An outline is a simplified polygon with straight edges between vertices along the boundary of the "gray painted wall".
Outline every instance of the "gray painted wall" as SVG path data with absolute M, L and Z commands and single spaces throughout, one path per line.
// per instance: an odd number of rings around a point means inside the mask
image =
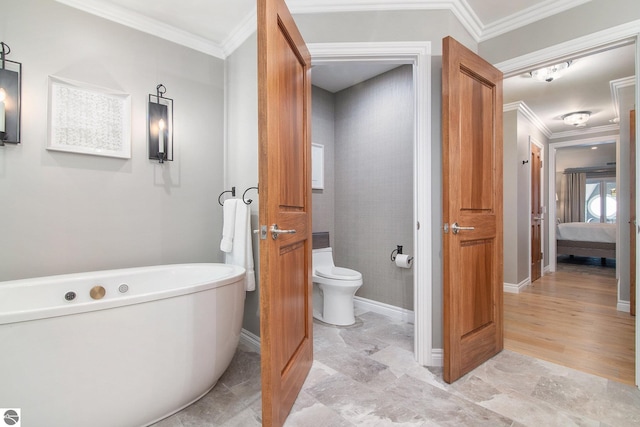
M 216 197 L 222 189 L 223 169 L 224 65 L 223 61 L 65 6 L 51 0 L 21 0 L 2 3 L 2 40 L 12 47 L 10 58 L 23 64 L 22 144 L 0 147 L 0 193 L 2 201 L 2 219 L 0 223 L 0 280 L 123 267 L 186 262 L 208 262 L 221 260 L 218 250 L 221 226 L 221 210 Z M 50 74 L 129 93 L 132 107 L 132 159 L 119 159 L 46 150 L 47 132 L 47 78 Z M 162 164 L 148 160 L 146 136 L 147 97 L 160 82 L 167 86 L 167 96 L 174 99 L 175 161 Z
M 313 190 L 312 199 L 312 208 L 313 232 L 329 232 L 331 245 L 335 240 L 336 236 L 335 229 L 335 180 L 334 176 L 335 130 L 335 97 L 332 93 L 313 85 L 312 90 L 312 143 L 324 145 L 324 189 Z
M 243 193 L 247 188 L 258 185 L 258 97 L 257 64 L 257 37 L 255 33 L 226 59 L 226 125 L 227 131 L 225 149 L 226 155 L 225 184 L 226 189 L 236 186 L 238 192 L 237 197 L 241 197 Z M 256 277 L 256 290 L 246 294 L 243 327 L 256 335 L 260 335 L 259 300 L 260 287 L 259 280 L 259 240 L 257 235 L 253 235 L 253 242 L 254 262 Z M 252 229 L 258 229 L 259 195 L 254 189 L 247 193 L 247 198 L 252 198 L 251 209 Z
M 363 285 L 356 294 L 365 298 L 403 308 L 413 310 L 413 269 L 401 269 L 391 262 L 390 255 L 397 245 L 404 245 L 404 253 L 413 254 L 413 147 L 414 111 L 412 66 L 404 65 L 336 94 L 335 121 L 336 142 L 335 147 L 335 234 L 333 238 L 334 260 L 337 265 L 360 271 L 363 275 Z
M 531 162 L 522 165 L 522 161 L 530 159 L 531 155 L 530 148 L 530 138 L 533 138 L 545 147 L 543 162 L 544 168 L 544 173 L 542 177 L 543 196 L 542 205 L 546 207 L 548 199 L 549 176 L 548 159 L 549 154 L 547 137 L 518 110 L 517 132 L 518 150 L 518 158 L 516 164 L 518 169 L 516 176 L 510 178 L 518 181 L 518 188 L 517 207 L 518 211 L 517 218 L 517 233 L 518 257 L 517 264 L 518 272 L 516 285 L 529 277 L 529 272 L 531 260 L 530 255 L 530 232 L 529 228 L 530 208 L 531 168 Z M 548 228 L 550 223 L 548 213 L 544 213 L 543 226 L 543 268 L 549 265 L 549 253 Z
M 503 228 L 504 236 L 504 282 L 510 284 L 516 285 L 520 282 L 518 272 L 518 261 L 519 255 L 518 250 L 519 248 L 517 240 L 518 236 L 518 214 L 517 209 L 518 191 L 518 181 L 514 178 L 517 177 L 519 168 L 518 159 L 518 137 L 517 132 L 518 118 L 518 114 L 517 110 L 512 110 L 504 113 L 503 118 L 503 145 L 504 155 L 503 168 L 504 182 L 503 186 L 504 220 Z
M 503 116 L 504 126 L 504 162 L 503 166 L 504 180 L 504 280 L 506 284 L 517 285 L 530 279 L 530 234 L 529 229 L 530 207 L 531 163 L 522 163 L 530 158 L 530 138 L 534 139 L 545 147 L 543 164 L 548 166 L 548 139 L 518 110 L 506 111 Z M 543 206 L 547 205 L 548 195 L 549 170 L 545 166 L 542 178 L 543 194 Z M 543 238 L 544 267 L 549 266 L 549 239 Z M 548 236 L 549 216 L 545 213 L 543 225 L 543 235 Z
M 626 226 L 631 222 L 629 213 L 630 205 L 630 171 L 630 111 L 635 109 L 635 84 L 621 89 L 619 93 L 620 109 L 620 130 L 619 135 L 620 139 L 617 152 L 618 198 L 618 210 L 617 219 L 619 226 L 619 238 L 616 246 L 617 260 L 617 268 L 616 272 L 619 279 L 619 292 L 618 299 L 622 301 L 630 301 L 630 268 L 619 268 L 623 266 L 630 266 L 630 227 Z

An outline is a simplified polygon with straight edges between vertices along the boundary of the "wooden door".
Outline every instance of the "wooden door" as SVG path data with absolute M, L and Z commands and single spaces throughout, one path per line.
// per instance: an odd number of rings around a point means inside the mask
M 260 193 L 259 224 L 267 233 L 261 233 L 260 248 L 260 284 L 262 407 L 263 426 L 282 426 L 301 388 L 313 361 L 312 339 L 311 222 L 311 163 L 310 120 L 311 108 L 310 55 L 298 30 L 283 0 L 258 0 L 259 151 L 259 171 Z M 276 226 L 281 232 L 274 231 Z
M 443 42 L 443 191 L 444 325 L 444 381 L 451 383 L 502 350 L 503 346 L 503 227 L 502 118 L 503 112 L 502 73 L 478 56 L 448 36 Z
M 631 110 L 630 113 L 630 315 L 636 316 L 636 238 L 638 229 L 636 223 L 636 194 L 636 148 L 635 115 L 635 110 Z
M 542 242 L 542 225 L 543 215 L 541 199 L 541 175 L 542 167 L 541 150 L 536 144 L 531 144 L 531 158 L 530 162 L 531 170 L 531 259 L 531 282 L 538 280 L 542 274 L 542 262 L 543 258 L 541 240 Z

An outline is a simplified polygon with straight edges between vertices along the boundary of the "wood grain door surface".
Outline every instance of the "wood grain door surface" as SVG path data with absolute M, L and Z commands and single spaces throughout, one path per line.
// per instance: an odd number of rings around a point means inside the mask
M 541 149 L 534 144 L 531 144 L 531 157 L 530 161 L 531 173 L 531 263 L 531 282 L 538 280 L 542 275 L 542 263 L 543 259 L 542 248 L 542 228 L 543 214 L 541 198 L 541 174 L 542 168 Z
M 298 30 L 283 0 L 259 0 L 258 6 L 259 141 L 260 226 L 269 230 L 265 239 L 260 239 L 260 286 L 262 405 L 262 422 L 264 426 L 282 426 L 310 369 L 313 360 L 312 337 L 311 224 L 311 166 L 310 119 L 311 110 L 310 55 Z M 276 226 L 280 230 L 296 232 L 279 234 L 273 230 Z
M 502 73 L 452 38 L 447 36 L 443 41 L 443 207 L 444 308 L 444 381 L 451 383 L 503 349 L 503 182 Z M 455 225 L 469 229 L 455 230 Z

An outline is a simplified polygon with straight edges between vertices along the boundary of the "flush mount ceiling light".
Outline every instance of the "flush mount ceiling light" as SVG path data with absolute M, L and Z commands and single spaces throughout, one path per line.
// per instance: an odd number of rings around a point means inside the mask
M 566 61 L 561 63 L 538 69 L 533 71 L 529 73 L 531 77 L 539 81 L 550 82 L 562 76 L 567 68 L 571 65 L 572 61 Z
M 568 125 L 572 125 L 578 127 L 585 127 L 587 122 L 590 117 L 591 113 L 590 111 L 577 111 L 579 112 L 574 112 L 566 114 L 560 117 L 563 119 L 564 123 Z

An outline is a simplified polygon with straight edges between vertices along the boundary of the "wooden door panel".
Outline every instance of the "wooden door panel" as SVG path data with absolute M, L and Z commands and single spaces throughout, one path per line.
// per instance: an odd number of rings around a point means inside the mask
M 467 70 L 463 70 L 460 75 L 461 85 L 460 93 L 467 95 L 460 99 L 460 116 L 464 118 L 461 124 L 461 133 L 465 134 L 472 141 L 459 141 L 470 149 L 460 149 L 462 179 L 461 208 L 472 210 L 492 210 L 494 201 L 493 186 L 493 168 L 492 159 L 493 145 L 492 135 L 493 117 L 491 112 L 485 111 L 478 107 L 492 101 L 493 91 L 477 76 L 472 74 Z
M 271 230 L 275 224 L 279 230 L 296 231 L 291 234 L 277 234 L 270 231 L 265 239 L 260 239 L 260 319 L 261 341 L 262 408 L 262 423 L 266 426 L 282 426 L 310 369 L 313 359 L 312 335 L 311 228 L 311 165 L 310 118 L 311 110 L 310 55 L 298 30 L 283 0 L 260 0 L 258 4 L 258 46 L 259 134 L 260 226 Z
M 282 311 L 280 315 L 282 321 L 280 322 L 281 332 L 279 363 L 281 372 L 285 372 L 292 360 L 296 360 L 294 355 L 307 338 L 308 318 L 306 310 L 307 288 L 300 285 L 305 282 L 304 271 L 297 267 L 305 265 L 305 245 L 301 241 L 280 248 L 280 260 L 279 271 L 291 271 L 295 273 L 285 275 L 281 279 L 281 285 L 279 289 L 279 299 L 282 305 Z
M 503 349 L 502 303 L 503 272 L 502 199 L 502 73 L 454 40 L 449 37 L 443 40 L 443 220 L 445 224 L 443 240 L 444 269 L 443 273 L 444 357 L 443 379 L 451 383 Z M 466 228 L 459 231 L 453 230 L 455 225 Z
M 494 321 L 491 279 L 493 274 L 491 258 L 494 253 L 493 240 L 487 239 L 466 241 L 461 243 L 461 256 L 470 264 L 464 270 L 461 278 L 463 282 L 462 287 L 463 291 L 462 298 L 461 322 L 460 331 L 463 337 L 486 326 Z

